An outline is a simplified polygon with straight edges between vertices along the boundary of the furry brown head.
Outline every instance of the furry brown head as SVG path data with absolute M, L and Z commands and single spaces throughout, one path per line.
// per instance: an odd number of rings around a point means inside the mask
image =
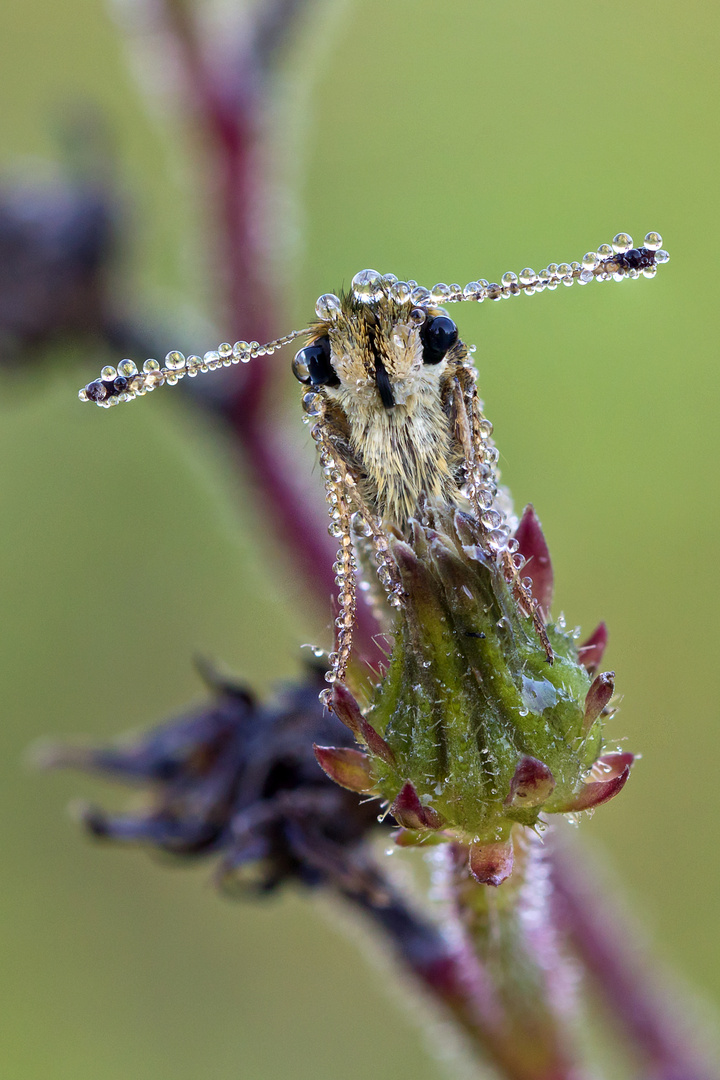
M 452 389 L 459 369 L 467 362 L 467 348 L 458 339 L 457 328 L 442 309 L 397 302 L 386 294 L 372 302 L 361 302 L 351 293 L 340 297 L 340 309 L 332 320 L 314 324 L 312 344 L 297 355 L 295 370 L 299 378 L 308 369 L 308 381 L 322 391 L 328 402 L 327 418 L 339 435 L 344 435 L 367 502 L 375 514 L 387 524 L 402 526 L 413 513 L 421 493 L 455 502 L 462 477 L 463 451 L 454 428 Z

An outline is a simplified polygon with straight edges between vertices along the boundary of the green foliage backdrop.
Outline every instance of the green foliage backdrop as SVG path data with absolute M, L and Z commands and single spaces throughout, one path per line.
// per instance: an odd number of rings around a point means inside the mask
M 621 798 L 582 829 L 599 863 L 609 862 L 664 958 L 715 1007 L 720 996 L 720 864 L 715 826 L 715 764 L 720 753 L 717 682 L 717 344 L 714 266 L 718 232 L 717 46 L 720 10 L 698 0 L 515 3 L 369 1 L 318 6 L 287 62 L 276 106 L 284 173 L 294 186 L 301 241 L 282 256 L 289 320 L 305 321 L 315 297 L 369 265 L 432 285 L 576 258 L 624 228 L 636 237 L 658 228 L 672 257 L 655 281 L 570 290 L 457 312 L 464 338 L 477 342 L 483 392 L 503 456 L 503 472 L 519 504 L 533 501 L 546 529 L 556 567 L 557 607 L 588 630 L 605 617 L 623 708 L 611 731 L 644 756 Z M 62 811 L 70 797 L 101 795 L 93 783 L 73 776 L 37 776 L 23 767 L 24 748 L 44 734 L 87 733 L 101 738 L 167 715 L 202 693 L 189 661 L 200 650 L 264 687 L 296 670 L 298 643 L 326 639 L 276 552 L 267 553 L 263 525 L 221 442 L 177 396 L 161 394 L 110 414 L 77 405 L 75 389 L 99 368 L 102 356 L 50 356 L 41 377 L 1 377 L 0 514 L 3 887 L 0 891 L 3 1076 L 54 1080 L 162 1080 L 440 1076 L 407 1012 L 385 995 L 386 972 L 360 960 L 352 942 L 307 900 L 289 895 L 263 908 L 231 905 L 212 894 L 206 870 L 172 872 L 138 854 L 93 847 L 78 835 Z M 58 149 L 52 127 L 70 103 L 87 98 L 104 110 L 118 148 L 111 170 L 127 209 L 124 236 L 135 301 L 171 319 L 185 305 L 214 314 L 203 244 L 205 207 L 190 185 L 204 150 L 181 140 L 160 107 L 150 118 L 129 69 L 121 37 L 99 0 L 33 0 L 0 7 L 0 156 L 6 174 L 43 173 Z M 297 420 L 288 369 L 288 425 Z M 288 468 L 312 468 L 309 453 Z

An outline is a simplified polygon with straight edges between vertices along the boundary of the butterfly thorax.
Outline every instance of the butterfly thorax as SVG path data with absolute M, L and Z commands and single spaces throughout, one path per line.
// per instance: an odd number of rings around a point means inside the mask
M 364 479 L 365 497 L 378 517 L 388 524 L 402 525 L 414 514 L 421 493 L 455 502 L 457 487 L 454 477 L 448 418 L 442 408 L 436 386 L 421 385 L 404 402 L 391 409 L 364 407 L 357 394 L 351 397 L 348 392 L 337 394 L 350 426 L 350 443 L 353 455 L 360 465 Z

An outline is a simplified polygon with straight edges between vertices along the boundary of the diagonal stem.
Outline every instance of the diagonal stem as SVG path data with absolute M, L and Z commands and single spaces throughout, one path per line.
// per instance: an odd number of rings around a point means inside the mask
M 693 1036 L 691 1020 L 678 1007 L 676 997 L 658 987 L 658 976 L 638 947 L 636 937 L 629 928 L 605 891 L 599 890 L 596 876 L 575 845 L 561 844 L 556 841 L 552 852 L 552 883 L 558 921 L 572 941 L 579 957 L 601 991 L 615 1021 L 625 1032 L 631 1045 L 646 1061 L 652 1080 L 718 1080 L 718 1072 L 708 1065 Z
M 580 1080 L 581 1074 L 576 1067 L 574 1047 L 570 1044 L 568 1022 L 572 1001 L 548 905 L 545 863 L 539 836 L 516 825 L 514 830 L 515 864 L 512 876 L 498 888 L 477 883 L 468 873 L 468 848 L 458 843 L 445 853 L 443 883 L 452 907 L 478 963 L 492 982 L 497 1003 L 502 1010 L 503 1024 L 494 1048 L 496 1059 L 508 1076 L 522 1080 Z
M 293 833 L 293 845 L 307 863 L 320 872 L 329 886 L 344 900 L 370 920 L 390 944 L 400 966 L 444 1014 L 448 1014 L 483 1059 L 493 1063 L 504 1080 L 577 1080 L 576 1075 L 563 1069 L 528 1067 L 524 1052 L 518 1049 L 517 1033 L 508 1026 L 492 979 L 475 953 L 469 936 L 452 911 L 447 911 L 440 927 L 408 904 L 406 890 L 398 890 L 390 877 L 360 848 L 340 854 L 337 845 L 324 844 L 316 834 L 308 843 L 298 831 Z
M 262 342 L 270 340 L 281 325 L 276 292 L 270 286 L 268 231 L 274 226 L 265 208 L 262 154 L 264 137 L 263 114 L 267 88 L 279 52 L 290 37 L 308 0 L 281 0 L 258 6 L 244 43 L 238 43 L 229 63 L 212 62 L 205 56 L 200 25 L 188 0 L 161 0 L 166 28 L 181 56 L 187 94 L 194 107 L 198 129 L 206 145 L 217 194 L 218 241 L 222 249 L 215 264 L 224 268 L 225 309 L 233 335 Z M 238 445 L 251 481 L 264 502 L 276 536 L 301 573 L 309 592 L 324 606 L 335 590 L 333 572 L 334 546 L 327 534 L 325 517 L 318 494 L 308 490 L 295 467 L 296 450 L 272 421 L 273 400 L 281 369 L 275 363 L 261 362 L 233 369 L 219 409 Z M 379 628 L 368 606 L 361 605 L 357 614 L 356 642 L 360 653 L 377 665 L 380 655 L 374 640 Z

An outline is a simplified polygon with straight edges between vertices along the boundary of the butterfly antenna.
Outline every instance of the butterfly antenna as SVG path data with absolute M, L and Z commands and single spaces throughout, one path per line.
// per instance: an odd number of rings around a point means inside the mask
M 576 283 L 584 285 L 596 280 L 602 281 L 655 276 L 658 265 L 668 261 L 669 255 L 662 247 L 662 238 L 658 233 L 650 232 L 645 236 L 643 247 L 635 248 L 631 237 L 625 233 L 616 234 L 611 244 L 602 244 L 597 250 L 586 253 L 581 260 L 570 263 L 550 264 L 538 272 L 529 267 L 524 268 L 518 273 L 506 272 L 498 282 L 489 282 L 484 279 L 473 281 L 464 286 L 439 283 L 429 290 L 411 283 L 407 298 L 419 306 L 471 301 L 498 300 L 523 293 L 528 295 L 548 289 L 554 291 L 560 284 L 570 286 Z
M 308 334 L 307 328 L 295 331 L 266 343 L 239 341 L 232 345 L 227 342 L 219 345 L 216 350 L 206 352 L 203 356 L 191 355 L 187 357 L 178 351 L 168 352 L 163 365 L 155 359 L 146 359 L 140 372 L 134 361 L 127 359 L 121 361 L 116 369 L 110 365 L 103 368 L 98 379 L 88 384 L 80 390 L 78 396 L 81 401 L 92 401 L 105 408 L 140 397 L 162 385 L 174 385 L 186 376 L 193 378 L 199 374 L 240 363 L 247 363 L 257 357 L 269 355 L 299 337 Z

